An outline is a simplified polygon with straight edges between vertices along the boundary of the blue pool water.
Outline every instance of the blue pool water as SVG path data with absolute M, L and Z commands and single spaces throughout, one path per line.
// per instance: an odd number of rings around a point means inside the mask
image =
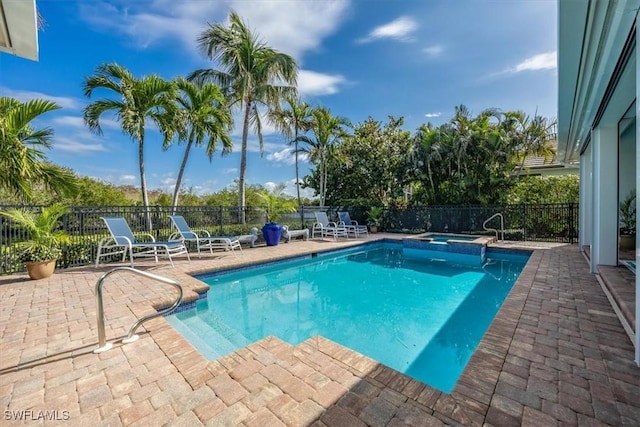
M 525 255 L 488 251 L 486 262 L 481 266 L 460 265 L 441 260 L 431 260 L 422 256 L 420 250 L 404 250 L 401 244 L 385 242 L 364 245 L 354 249 L 238 271 L 198 277 L 211 286 L 205 298 L 199 300 L 194 308 L 167 317 L 170 323 L 209 359 L 215 359 L 272 334 L 294 345 L 316 335 L 322 335 L 445 392 L 450 392 L 470 357 L 528 259 L 529 255 Z

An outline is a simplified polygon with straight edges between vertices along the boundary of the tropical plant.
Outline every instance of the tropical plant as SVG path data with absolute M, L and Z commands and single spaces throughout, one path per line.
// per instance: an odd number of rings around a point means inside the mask
M 272 191 L 264 191 L 257 193 L 257 194 L 264 203 L 267 217 L 266 219 L 267 223 L 277 223 L 283 214 L 296 212 L 296 202 L 287 197 L 283 192 L 285 187 L 285 183 L 279 183 Z
M 506 202 L 509 204 L 541 204 L 564 203 L 578 203 L 579 199 L 579 177 L 576 175 L 565 175 L 563 176 L 524 176 L 516 180 L 515 184 L 506 192 Z
M 625 198 L 620 204 L 620 233 L 624 235 L 632 235 L 632 236 L 636 234 L 636 191 L 632 190 Z
M 520 163 L 517 169 L 518 177 L 524 170 L 525 159 L 529 156 L 543 156 L 547 160 L 551 159 L 555 154 L 555 150 L 551 142 L 556 138 L 556 129 L 557 121 L 553 119 L 548 119 L 536 114 L 532 119 L 522 111 L 515 111 L 506 113 L 504 122 L 507 126 L 509 134 L 512 139 L 515 150 Z
M 35 99 L 23 103 L 11 97 L 0 97 L 0 171 L 0 190 L 5 190 L 28 202 L 33 196 L 35 183 L 42 183 L 46 188 L 62 194 L 71 195 L 77 191 L 76 176 L 68 170 L 56 166 L 46 161 L 46 156 L 43 150 L 51 148 L 51 140 L 54 133 L 51 128 L 33 129 L 30 123 L 42 114 L 60 109 L 56 103 L 47 100 Z
M 384 208 L 379 206 L 374 206 L 369 209 L 368 214 L 368 225 L 372 226 L 379 227 L 381 226 L 384 212 Z
M 206 141 L 205 151 L 210 161 L 217 150 L 218 140 L 222 143 L 222 155 L 230 153 L 232 149 L 232 143 L 229 133 L 233 122 L 222 93 L 216 85 L 208 83 L 199 86 L 183 78 L 176 78 L 175 83 L 179 91 L 177 101 L 180 110 L 178 114 L 179 120 L 182 124 L 177 130 L 181 132 L 180 139 L 186 141 L 186 146 L 175 184 L 172 202 L 172 208 L 174 212 L 177 206 L 183 177 L 190 152 L 192 146 L 203 146 Z M 164 148 L 168 148 L 168 143 Z
M 0 214 L 5 216 L 18 225 L 22 227 L 28 232 L 30 240 L 26 241 L 21 244 L 21 249 L 19 257 L 22 262 L 36 262 L 53 260 L 59 258 L 62 252 L 61 245 L 70 243 L 70 238 L 68 234 L 61 230 L 57 230 L 59 219 L 70 210 L 65 205 L 59 204 L 55 204 L 48 207 L 43 208 L 39 214 L 25 209 L 11 209 L 4 211 L 0 211 Z
M 258 137 L 261 153 L 263 148 L 262 127 L 258 106 L 263 105 L 269 109 L 278 108 L 282 99 L 287 96 L 296 94 L 297 64 L 293 58 L 270 47 L 260 40 L 235 12 L 230 12 L 228 27 L 221 24 L 209 24 L 209 28 L 202 32 L 198 38 L 198 46 L 207 57 L 221 66 L 221 70 L 209 69 L 199 69 L 189 75 L 188 79 L 199 83 L 212 82 L 220 85 L 228 98 L 230 107 L 238 106 L 243 109 L 243 120 L 241 154 L 239 178 L 239 210 L 245 205 L 245 182 L 247 155 L 247 147 L 249 128 L 252 127 Z M 244 211 L 240 211 L 240 215 L 244 224 Z
M 101 135 L 102 131 L 99 119 L 105 112 L 113 112 L 121 124 L 123 133 L 130 136 L 138 145 L 138 154 L 142 199 L 143 204 L 146 209 L 146 225 L 147 231 L 151 231 L 151 220 L 148 209 L 149 203 L 145 173 L 144 150 L 146 127 L 146 122 L 149 118 L 158 128 L 163 136 L 165 146 L 171 141 L 176 131 L 176 124 L 175 85 L 156 75 L 150 75 L 139 78 L 134 77 L 132 73 L 125 68 L 115 63 L 108 63 L 98 67 L 95 74 L 86 78 L 83 86 L 84 96 L 91 97 L 96 90 L 105 89 L 117 98 L 100 99 L 89 104 L 84 111 L 84 121 L 91 131 Z
M 289 109 L 279 109 L 271 110 L 269 114 L 269 118 L 276 126 L 288 139 L 289 145 L 294 145 L 296 185 L 296 190 L 298 206 L 301 206 L 299 170 L 299 142 L 309 142 L 309 139 L 304 134 L 310 129 L 312 124 L 311 117 L 311 106 L 292 96 L 288 96 L 284 99 Z
M 316 165 L 319 178 L 319 183 L 318 194 L 320 198 L 320 206 L 325 207 L 327 191 L 327 183 L 329 172 L 329 162 L 333 155 L 338 154 L 334 149 L 334 145 L 346 135 L 346 128 L 351 126 L 349 122 L 346 118 L 332 115 L 329 109 L 322 107 L 316 107 L 311 112 L 312 120 L 311 131 L 312 137 L 305 140 L 307 146 L 300 149 L 303 152 L 308 153 L 310 160 Z

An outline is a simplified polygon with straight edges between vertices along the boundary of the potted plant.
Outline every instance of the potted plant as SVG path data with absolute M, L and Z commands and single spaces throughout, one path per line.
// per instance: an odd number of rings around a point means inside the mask
M 371 233 L 377 233 L 380 226 L 381 228 L 382 219 L 384 211 L 383 207 L 371 207 L 368 213 L 368 222 L 369 228 Z
M 0 215 L 5 216 L 15 223 L 25 228 L 29 235 L 30 239 L 21 243 L 21 249 L 19 253 L 19 259 L 25 263 L 29 277 L 35 280 L 49 277 L 53 274 L 57 260 L 62 254 L 61 245 L 70 243 L 70 236 L 62 230 L 56 230 L 60 218 L 68 212 L 68 208 L 61 204 L 55 204 L 48 207 L 43 208 L 39 214 L 25 209 L 10 209 L 6 211 L 0 211 Z
M 619 246 L 621 250 L 635 250 L 636 230 L 636 191 L 632 190 L 620 204 L 619 214 L 620 212 L 620 241 Z
M 291 213 L 296 212 L 297 206 L 295 201 L 287 198 L 283 193 L 284 185 L 280 184 L 273 191 L 264 191 L 257 194 L 265 202 L 266 216 L 266 222 L 262 229 L 263 235 L 267 246 L 276 246 L 279 242 L 282 236 L 282 227 L 277 222 L 284 213 Z

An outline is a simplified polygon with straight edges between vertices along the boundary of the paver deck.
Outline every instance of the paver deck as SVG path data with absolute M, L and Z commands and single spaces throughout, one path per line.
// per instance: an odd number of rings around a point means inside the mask
M 60 270 L 49 279 L 30 281 L 23 275 L 0 277 L 0 401 L 4 410 L 1 425 L 48 424 L 52 422 L 83 426 L 158 425 L 331 426 L 514 425 L 547 426 L 560 425 L 595 425 L 638 426 L 640 418 L 640 369 L 633 361 L 633 346 L 576 245 L 536 250 L 451 394 L 445 394 L 322 337 L 314 337 L 294 347 L 274 337 L 268 337 L 215 361 L 207 361 L 161 317 L 142 326 L 139 341 L 129 344 L 116 343 L 113 349 L 99 355 L 92 352 L 97 346 L 96 305 L 93 289 L 99 276 L 114 266 Z M 173 289 L 127 273 L 113 274 L 104 289 L 107 340 L 123 339 L 133 321 L 170 301 Z M 176 279 L 186 288 L 186 299 L 193 299 L 206 287 L 186 274 L 355 244 L 360 241 L 313 240 L 245 250 L 241 257 L 224 252 L 187 262 L 178 259 L 175 270 L 165 263 L 137 263 L 145 270 Z M 368 240 L 388 236 L 377 234 Z

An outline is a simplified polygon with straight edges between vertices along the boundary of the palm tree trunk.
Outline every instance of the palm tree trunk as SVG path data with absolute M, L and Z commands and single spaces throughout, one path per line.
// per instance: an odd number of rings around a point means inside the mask
M 299 181 L 299 174 L 298 153 L 298 139 L 297 141 L 298 135 L 297 131 L 296 129 L 295 136 L 295 164 L 296 182 L 297 198 L 298 204 L 298 208 L 300 208 L 301 204 L 300 190 Z
M 432 191 L 432 201 L 436 202 L 435 201 L 435 188 L 433 180 L 432 172 L 430 164 L 430 160 L 427 161 L 427 166 L 428 176 L 430 184 Z
M 303 211 L 301 208 L 301 201 L 300 190 L 299 175 L 298 152 L 298 148 L 297 131 L 296 129 L 295 149 L 295 162 L 296 184 L 296 188 L 298 204 L 298 210 L 300 214 L 301 226 L 304 229 L 304 216 Z
M 321 156 L 320 171 L 320 207 L 324 207 L 324 200 L 325 194 L 324 185 L 325 185 L 324 181 L 325 173 L 324 175 L 325 166 L 325 162 L 323 156 Z
M 247 101 L 245 105 L 245 115 L 243 125 L 243 131 L 241 151 L 240 173 L 238 186 L 239 196 L 239 204 L 238 208 L 239 210 L 238 214 L 240 223 L 245 225 L 246 221 L 244 209 L 245 205 L 245 181 L 246 167 L 247 145 L 249 126 L 249 120 L 251 105 L 251 101 Z
M 144 134 L 142 134 L 139 143 L 139 164 L 141 183 L 141 188 L 143 201 L 143 205 L 145 212 L 145 225 L 147 233 L 152 231 L 151 223 L 151 219 L 150 215 L 148 194 L 147 190 L 145 174 L 144 167 Z
M 172 204 L 172 214 L 175 214 L 178 203 L 179 194 L 181 185 L 181 183 L 186 166 L 188 158 L 193 141 L 191 138 L 186 145 L 185 152 L 183 158 L 175 184 L 173 197 Z

